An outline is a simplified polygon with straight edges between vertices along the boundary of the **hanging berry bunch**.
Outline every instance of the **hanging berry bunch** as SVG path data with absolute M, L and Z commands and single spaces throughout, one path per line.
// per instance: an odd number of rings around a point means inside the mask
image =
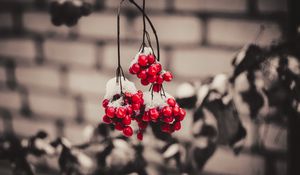
M 142 141 L 143 137 L 143 133 L 151 122 L 160 127 L 160 130 L 165 133 L 172 133 L 181 129 L 181 122 L 184 118 L 186 113 L 184 109 L 180 108 L 173 97 L 165 92 L 163 86 L 163 82 L 170 82 L 173 78 L 171 73 L 162 69 L 162 66 L 159 61 L 159 44 L 157 35 L 154 27 L 148 16 L 145 13 L 145 0 L 143 2 L 143 9 L 136 4 L 133 0 L 128 0 L 134 5 L 143 13 L 143 20 L 144 26 L 143 41 L 138 53 L 135 58 L 131 63 L 129 71 L 132 74 L 136 74 L 139 79 L 141 79 L 141 84 L 145 86 L 151 84 L 149 92 L 143 92 L 136 89 L 133 83 L 128 81 L 124 76 L 123 70 L 120 64 L 120 12 L 121 6 L 124 0 L 122 0 L 118 12 L 117 21 L 118 59 L 117 76 L 109 81 L 106 86 L 106 94 L 102 104 L 105 109 L 105 114 L 103 117 L 103 121 L 109 124 L 113 124 L 116 130 L 122 131 L 125 136 L 129 137 L 133 135 L 132 121 L 137 122 L 138 129 L 137 138 Z M 157 56 L 154 54 L 149 34 L 146 29 L 145 19 L 147 19 L 156 38 L 157 50 Z M 147 36 L 148 45 L 144 42 Z
M 70 27 L 76 25 L 79 19 L 83 16 L 87 16 L 91 13 L 92 9 L 91 4 L 90 4 L 86 2 L 82 2 L 81 0 L 56 0 L 58 1 L 53 1 L 50 3 L 50 7 L 49 11 L 51 16 L 51 21 L 54 25 L 59 26 L 64 24 Z

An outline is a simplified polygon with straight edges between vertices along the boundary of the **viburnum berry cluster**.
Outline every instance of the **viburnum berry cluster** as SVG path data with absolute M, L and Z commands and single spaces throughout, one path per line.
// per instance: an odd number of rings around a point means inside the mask
M 146 86 L 151 84 L 150 91 L 144 92 L 137 90 L 134 84 L 125 78 L 120 59 L 120 9 L 124 0 L 122 0 L 119 7 L 117 19 L 118 59 L 118 64 L 116 72 L 116 77 L 108 81 L 106 87 L 106 94 L 102 103 L 102 105 L 105 109 L 105 114 L 102 119 L 105 123 L 113 125 L 116 130 L 122 131 L 124 136 L 128 137 L 132 136 L 134 132 L 137 132 L 137 138 L 142 141 L 143 135 L 150 123 L 160 126 L 162 132 L 170 134 L 181 129 L 181 122 L 184 118 L 186 114 L 185 110 L 180 107 L 172 96 L 165 92 L 163 86 L 163 82 L 169 82 L 173 79 L 173 75 L 170 72 L 163 70 L 162 66 L 159 61 L 159 44 L 157 35 L 154 27 L 144 10 L 145 0 L 143 2 L 143 10 L 132 0 L 128 1 L 133 4 L 143 13 L 144 29 L 143 42 L 139 51 L 136 55 L 130 66 L 129 72 L 137 76 L 140 80 L 142 85 Z M 156 38 L 157 48 L 157 59 L 152 48 L 149 34 L 146 30 L 145 19 L 147 19 Z M 149 47 L 145 44 L 145 35 L 148 40 Z
M 153 85 L 153 91 L 155 92 L 159 92 L 162 87 L 162 85 L 164 81 L 169 82 L 173 79 L 173 75 L 169 72 L 162 69 L 162 66 L 153 53 L 152 49 L 149 47 L 145 47 L 135 57 L 131 64 L 129 71 L 131 74 L 135 74 L 140 80 L 142 85 L 146 86 L 150 84 L 151 82 Z

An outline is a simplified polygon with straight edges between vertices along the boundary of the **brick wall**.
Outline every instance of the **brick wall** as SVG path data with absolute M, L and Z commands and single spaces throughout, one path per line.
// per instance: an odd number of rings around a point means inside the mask
M 119 0 L 89 0 L 95 4 L 96 9 L 93 14 L 80 20 L 77 26 L 70 28 L 53 26 L 50 22 L 50 18 L 44 6 L 37 6 L 37 1 L 31 0 L 22 1 L 12 0 L 0 1 L 0 107 L 1 111 L 0 133 L 5 132 L 4 119 L 11 117 L 14 131 L 21 136 L 27 136 L 31 135 L 41 128 L 47 130 L 52 138 L 56 137 L 59 133 L 57 123 L 62 122 L 66 124 L 63 133 L 75 142 L 80 143 L 82 137 L 73 137 L 88 124 L 96 125 L 100 121 L 100 117 L 103 113 L 99 104 L 100 100 L 104 94 L 106 81 L 114 76 L 116 63 L 116 12 Z M 161 57 L 163 65 L 173 72 L 177 78 L 165 88 L 172 94 L 175 94 L 176 86 L 187 79 L 192 80 L 198 80 L 206 76 L 224 72 L 229 74 L 232 70 L 230 63 L 233 56 L 243 45 L 252 41 L 255 37 L 262 23 L 267 28 L 257 43 L 264 46 L 286 36 L 286 10 L 286 0 L 152 0 L 147 3 L 147 10 L 157 30 L 161 44 Z M 264 174 L 268 165 L 265 153 L 253 152 L 251 148 L 255 144 L 258 130 L 263 126 L 257 126 L 245 117 L 243 120 L 249 134 L 246 142 L 247 148 L 240 156 L 236 157 L 225 148 L 220 147 L 208 163 L 204 170 L 213 173 L 240 174 Z M 123 68 L 127 71 L 129 63 L 139 48 L 142 33 L 141 18 L 130 5 L 125 3 L 126 14 L 121 17 L 121 48 Z M 281 156 L 286 150 L 286 133 L 285 129 L 272 126 L 265 142 L 267 149 L 274 153 L 275 159 L 271 161 L 277 169 L 275 173 L 283 175 L 286 167 L 285 157 Z M 279 130 L 283 131 L 279 141 L 274 143 L 274 138 Z

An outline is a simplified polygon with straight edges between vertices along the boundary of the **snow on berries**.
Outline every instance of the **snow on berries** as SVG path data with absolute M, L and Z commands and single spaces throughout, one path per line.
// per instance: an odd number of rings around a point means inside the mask
M 142 50 L 138 53 L 137 54 L 134 59 L 131 63 L 129 70 L 130 73 L 136 75 L 140 80 L 142 85 L 146 86 L 150 84 L 150 83 L 153 84 L 153 89 L 155 92 L 159 92 L 162 87 L 161 85 L 162 85 L 164 81 L 169 82 L 173 79 L 173 75 L 169 72 L 162 69 L 162 66 L 156 58 L 151 48 L 149 47 L 144 47 L 144 48 L 143 52 Z

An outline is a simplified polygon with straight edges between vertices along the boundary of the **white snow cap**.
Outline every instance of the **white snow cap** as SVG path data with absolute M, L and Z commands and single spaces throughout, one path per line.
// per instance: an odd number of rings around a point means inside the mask
M 166 97 L 162 96 L 158 93 L 157 92 L 153 92 L 153 100 L 152 97 L 151 92 L 144 92 L 143 99 L 144 97 L 144 102 L 146 106 L 146 107 L 145 111 L 146 110 L 153 108 L 159 107 L 161 108 L 168 105 L 166 101 L 167 101 L 168 98 L 173 98 L 173 99 L 175 98 L 170 95 L 171 94 L 165 93 Z
M 184 83 L 180 85 L 179 85 L 176 91 L 176 96 L 179 98 L 185 98 L 190 97 L 195 95 L 195 89 L 192 84 L 188 83 Z
M 153 49 L 152 51 L 151 47 L 144 47 L 144 51 L 142 53 L 142 49 L 137 53 L 132 61 L 131 60 L 130 67 L 134 64 L 138 62 L 139 55 L 142 54 L 146 55 L 153 54 Z
M 229 84 L 228 80 L 228 76 L 225 74 L 219 74 L 215 76 L 211 84 L 211 89 L 215 89 L 216 90 L 220 93 L 223 94 L 227 91 Z
M 120 87 L 119 83 L 116 82 L 116 78 L 118 77 L 115 77 L 111 79 L 106 83 L 106 93 L 104 97 L 106 99 L 111 99 L 116 94 L 120 94 Z M 123 93 L 124 92 L 135 93 L 137 92 L 137 90 L 133 82 L 132 82 L 127 79 L 124 80 L 122 76 L 121 80 Z

